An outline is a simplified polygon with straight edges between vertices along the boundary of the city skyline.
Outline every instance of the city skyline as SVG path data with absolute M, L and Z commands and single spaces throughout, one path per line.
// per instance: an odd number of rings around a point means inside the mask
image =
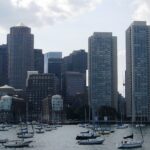
M 150 13 L 148 9 L 150 5 L 149 0 L 133 0 L 132 2 L 129 0 L 111 0 L 113 1 L 105 0 L 101 0 L 71 1 L 65 0 L 57 1 L 49 0 L 51 1 L 44 0 L 44 2 L 41 0 L 35 1 L 31 0 L 25 1 L 27 0 L 18 1 L 20 0 L 10 0 L 6 1 L 0 0 L 1 15 L 0 34 L 0 44 L 6 43 L 6 35 L 9 31 L 10 27 L 22 22 L 26 25 L 32 28 L 32 31 L 35 36 L 35 48 L 43 49 L 44 53 L 52 51 L 62 51 L 64 56 L 69 55 L 73 50 L 78 49 L 84 49 L 88 52 L 88 46 L 87 41 L 89 36 L 95 32 L 111 32 L 118 37 L 118 74 L 119 85 L 118 90 L 122 93 L 124 93 L 123 84 L 124 80 L 125 60 L 125 32 L 126 28 L 130 25 L 133 20 L 146 20 L 149 24 L 150 20 L 149 17 Z M 76 8 L 78 8 L 79 12 L 75 12 Z M 45 13 L 46 10 L 49 13 Z M 46 14 L 50 14 L 47 17 Z

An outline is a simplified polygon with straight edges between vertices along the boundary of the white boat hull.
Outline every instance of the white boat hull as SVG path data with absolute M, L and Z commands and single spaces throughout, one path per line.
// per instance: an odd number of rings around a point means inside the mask
M 132 140 L 124 142 L 119 145 L 118 146 L 119 149 L 126 149 L 137 148 L 142 147 L 143 141 L 137 141 Z
M 96 145 L 103 144 L 104 140 L 105 139 L 100 138 L 102 139 L 96 139 L 98 138 L 94 139 L 84 140 L 78 141 L 79 146 L 80 145 Z
M 18 148 L 29 147 L 29 144 L 33 141 L 11 141 L 9 142 L 8 142 L 5 144 L 3 145 L 7 148 Z

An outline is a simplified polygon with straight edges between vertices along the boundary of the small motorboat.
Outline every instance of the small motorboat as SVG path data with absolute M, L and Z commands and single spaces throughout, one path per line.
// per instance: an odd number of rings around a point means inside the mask
M 116 132 L 110 128 L 105 128 L 107 127 L 103 128 L 98 128 L 94 129 L 100 134 L 105 135 Z
M 45 128 L 45 131 L 52 131 L 54 129 L 49 128 Z
M 39 134 L 45 133 L 44 132 L 43 128 L 39 128 L 41 129 L 37 129 L 36 133 Z
M 9 141 L 4 144 L 4 147 L 7 148 L 18 148 L 29 147 L 30 145 L 30 143 L 34 142 L 32 141 L 17 140 L 12 140 L 14 141 Z
M 24 138 L 22 139 L 27 138 L 33 138 L 34 136 L 34 134 L 32 133 L 21 133 L 23 134 L 19 134 L 18 137 L 19 138 Z
M 2 124 L 1 126 L 0 124 L 0 131 L 8 131 L 9 129 L 6 125 Z
M 123 129 L 128 128 L 128 124 L 120 124 L 122 125 L 118 125 L 117 128 L 118 129 Z
M 0 127 L 0 131 L 8 131 L 9 129 L 8 128 L 4 128 Z
M 137 124 L 134 126 L 139 127 L 145 127 L 145 124 Z
M 39 129 L 38 130 L 43 128 L 41 127 L 43 126 L 36 126 L 35 129 Z
M 87 131 L 79 132 L 82 134 L 89 133 L 90 131 L 89 130 Z
M 105 139 L 100 137 L 93 139 L 82 140 L 78 141 L 78 144 L 81 145 L 96 145 L 103 144 L 103 143 Z
M 4 144 L 4 143 L 8 142 L 8 139 L 0 139 L 0 144 Z
M 87 126 L 87 124 L 79 124 L 79 127 L 86 128 Z
M 98 133 L 103 135 L 107 135 L 113 132 L 106 130 L 103 131 L 98 131 Z
M 49 126 L 52 130 L 56 130 L 58 128 L 54 125 L 50 126 Z
M 62 127 L 62 125 L 57 124 L 56 127 Z
M 76 140 L 81 140 L 94 139 L 100 136 L 94 133 L 83 133 L 85 134 L 81 134 L 76 136 Z
M 138 148 L 143 146 L 141 145 L 145 142 L 143 140 L 139 141 L 131 139 L 127 139 L 125 140 L 124 140 L 119 144 L 116 146 L 120 149 L 125 149 Z

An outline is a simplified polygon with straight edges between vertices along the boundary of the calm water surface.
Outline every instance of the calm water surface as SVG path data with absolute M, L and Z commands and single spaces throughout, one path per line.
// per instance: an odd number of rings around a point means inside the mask
M 131 128 L 123 129 L 115 129 L 115 133 L 109 134 L 111 135 L 103 136 L 105 137 L 105 141 L 103 145 L 78 145 L 76 140 L 75 139 L 77 134 L 78 134 L 82 131 L 86 131 L 86 129 L 78 127 L 77 125 L 66 125 L 62 127 L 60 127 L 56 130 L 50 131 L 43 134 L 35 134 L 34 138 L 33 139 L 35 142 L 31 144 L 32 146 L 28 148 L 17 148 L 17 150 L 27 150 L 25 149 L 34 150 L 117 150 L 116 145 L 118 142 L 122 140 L 122 137 L 127 135 L 131 133 Z M 144 140 L 145 140 L 144 144 L 142 148 L 138 148 L 138 150 L 150 150 L 150 127 L 145 127 L 142 129 L 144 136 Z M 0 138 L 7 138 L 11 140 L 17 139 L 16 132 L 17 134 L 17 129 L 10 129 L 10 131 L 0 132 Z M 135 128 L 134 131 L 136 139 L 137 138 L 141 138 L 140 132 L 139 129 Z M 2 150 L 6 149 L 2 146 L 0 146 L 0 150 Z M 9 150 L 9 148 L 7 148 L 7 150 Z

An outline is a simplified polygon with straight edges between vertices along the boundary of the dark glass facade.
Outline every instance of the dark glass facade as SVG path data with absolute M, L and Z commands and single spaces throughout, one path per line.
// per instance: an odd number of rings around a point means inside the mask
M 48 73 L 48 59 L 54 58 L 58 58 L 62 59 L 62 52 L 49 52 L 45 54 L 44 55 L 44 73 Z
M 8 50 L 7 45 L 0 45 L 0 86 L 2 86 L 6 84 L 8 84 Z
M 66 72 L 64 75 L 63 73 L 62 86 L 63 84 L 62 89 L 64 100 L 65 105 L 70 104 L 72 104 L 72 101 L 74 97 L 78 94 L 84 94 L 86 89 L 85 89 L 86 87 L 85 82 L 85 78 L 84 74 L 77 72 Z
M 34 70 L 39 72 L 40 73 L 44 73 L 44 56 L 41 49 L 34 49 Z
M 63 72 L 70 71 L 78 72 L 83 73 L 85 74 L 87 69 L 87 52 L 84 51 L 86 50 L 74 50 L 76 51 L 72 51 L 74 52 L 70 54 L 70 55 L 63 58 Z
M 57 77 L 58 81 L 58 86 L 59 88 L 58 93 L 62 92 L 61 91 L 61 82 L 62 68 L 62 58 L 49 58 L 48 61 L 48 73 L 52 73 L 53 74 Z
M 26 97 L 28 101 L 29 115 L 29 120 L 32 120 L 41 121 L 42 113 L 42 100 L 48 96 L 51 96 L 56 94 L 57 89 L 56 82 L 56 78 L 54 74 L 35 74 L 30 76 L 28 80 L 28 85 L 26 89 Z

